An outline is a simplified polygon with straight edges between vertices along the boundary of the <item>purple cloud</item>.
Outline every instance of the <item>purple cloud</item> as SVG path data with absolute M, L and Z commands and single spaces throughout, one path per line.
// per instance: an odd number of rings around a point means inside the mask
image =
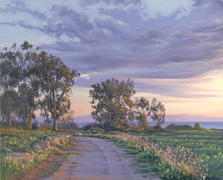
M 39 31 L 56 39 L 54 44 L 46 44 L 43 40 L 41 45 L 49 52 L 60 57 L 72 68 L 86 74 L 98 72 L 98 75 L 92 76 L 91 80 L 99 81 L 105 77 L 134 78 L 165 78 L 182 79 L 196 77 L 213 70 L 223 68 L 222 55 L 222 40 L 223 30 L 222 26 L 223 22 L 223 4 L 221 0 L 207 1 L 196 0 L 189 14 L 179 18 L 179 15 L 186 10 L 181 8 L 174 11 L 168 16 L 159 15 L 155 18 L 149 18 L 142 6 L 142 2 L 138 0 L 128 1 L 127 0 L 117 1 L 97 0 L 91 1 L 84 0 L 74 5 L 65 3 L 57 4 L 51 3 L 46 11 L 28 6 L 28 1 L 13 1 L 1 9 L 2 14 L 15 16 L 24 13 L 31 15 L 34 21 L 39 22 L 34 25 L 29 23 L 28 19 L 22 19 L 14 21 L 1 22 L 0 26 L 4 27 L 9 26 L 19 26 L 26 29 Z M 79 85 L 89 86 L 89 79 Z M 145 20 L 142 16 L 143 12 L 147 19 Z M 93 12 L 92 7 L 98 8 Z M 28 40 L 25 36 L 23 40 Z

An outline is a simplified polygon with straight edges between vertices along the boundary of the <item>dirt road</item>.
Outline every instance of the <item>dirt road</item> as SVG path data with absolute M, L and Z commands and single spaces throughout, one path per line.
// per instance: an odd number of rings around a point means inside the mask
M 75 155 L 69 155 L 68 161 L 64 162 L 58 171 L 54 173 L 51 177 L 43 178 L 45 180 L 54 180 L 52 179 L 66 180 L 70 179 L 81 180 L 95 179 L 100 180 L 127 180 L 134 179 L 139 180 L 144 179 L 157 180 L 161 179 L 157 177 L 154 177 L 154 173 L 144 174 L 139 173 L 135 174 L 138 167 L 128 166 L 135 162 L 133 158 L 129 157 L 131 155 L 126 155 L 123 148 L 120 148 L 104 139 L 100 139 L 91 137 L 75 137 L 77 141 L 77 146 L 76 144 L 75 151 L 79 154 Z

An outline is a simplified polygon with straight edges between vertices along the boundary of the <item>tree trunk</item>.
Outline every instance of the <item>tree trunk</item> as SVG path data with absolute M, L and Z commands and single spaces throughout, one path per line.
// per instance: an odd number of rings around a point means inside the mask
M 56 119 L 53 119 L 53 131 L 58 131 L 56 121 Z
M 157 121 L 157 124 L 159 128 L 162 128 L 162 122 L 161 121 Z
M 8 119 L 8 123 L 11 129 L 12 126 L 11 123 L 11 119 L 9 115 Z
M 25 118 L 24 121 L 27 129 L 28 128 L 29 128 L 28 118 L 27 121 Z
M 29 121 L 29 129 L 32 129 L 32 107 L 30 108 Z

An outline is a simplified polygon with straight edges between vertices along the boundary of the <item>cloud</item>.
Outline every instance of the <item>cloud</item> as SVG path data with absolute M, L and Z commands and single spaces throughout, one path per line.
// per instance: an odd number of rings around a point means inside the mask
M 64 1 L 58 0 L 53 1 L 49 0 L 43 3 L 36 1 L 21 0 L 19 1 L 1 1 L 0 16 L 3 17 L 0 22 L 1 46 L 9 46 L 15 42 L 21 43 L 25 40 L 30 41 L 30 43 L 44 47 L 48 52 L 60 57 L 70 68 L 77 69 L 82 75 L 80 79 L 75 83 L 79 86 L 88 87 L 92 84 L 114 77 L 123 80 L 130 78 L 134 80 L 136 84 L 137 92 L 143 92 L 150 91 L 155 94 L 159 94 L 167 96 L 188 97 L 201 97 L 216 98 L 220 95 L 206 94 L 203 91 L 198 94 L 189 93 L 190 88 L 197 92 L 197 87 L 186 87 L 185 83 L 190 83 L 189 79 L 194 80 L 210 72 L 218 71 L 223 69 L 223 53 L 222 49 L 223 45 L 222 41 L 223 31 L 223 1 L 219 0 L 207 1 L 209 0 L 153 0 L 149 1 L 145 0 L 134 0 L 130 1 L 126 0 L 109 1 L 105 0 L 81 0 L 77 1 L 69 0 Z M 172 79 L 166 83 L 163 83 L 159 80 L 165 80 Z M 147 81 L 152 78 L 154 81 Z
M 194 1 L 192 0 L 180 0 L 182 1 L 174 0 L 167 0 L 169 1 L 163 0 L 154 0 L 150 1 L 144 0 L 142 2 L 142 8 L 141 15 L 144 20 L 148 20 L 150 18 L 156 19 L 157 18 L 160 16 L 166 17 L 168 16 L 172 16 L 173 13 L 178 12 L 176 19 L 179 19 L 185 16 L 191 15 L 190 14 L 193 9 Z

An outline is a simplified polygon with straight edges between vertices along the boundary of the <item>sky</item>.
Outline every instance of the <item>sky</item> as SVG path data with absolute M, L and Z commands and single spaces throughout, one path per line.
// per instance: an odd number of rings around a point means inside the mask
M 97 0 L 40 0 L 36 1 L 24 0 L 0 0 L 0 48 L 9 47 L 14 43 L 20 44 L 27 41 L 35 46 L 41 46 L 50 54 L 60 57 L 67 66 L 80 72 L 81 76 L 76 82 L 71 96 L 72 108 L 75 112 L 74 116 L 90 115 L 91 111 L 89 92 L 92 84 L 97 83 L 113 78 L 126 81 L 129 77 L 134 82 L 136 93 L 133 98 L 144 96 L 150 101 L 154 98 L 164 103 L 167 115 L 181 114 L 196 115 L 202 115 L 214 117 L 223 117 L 223 0 Z

